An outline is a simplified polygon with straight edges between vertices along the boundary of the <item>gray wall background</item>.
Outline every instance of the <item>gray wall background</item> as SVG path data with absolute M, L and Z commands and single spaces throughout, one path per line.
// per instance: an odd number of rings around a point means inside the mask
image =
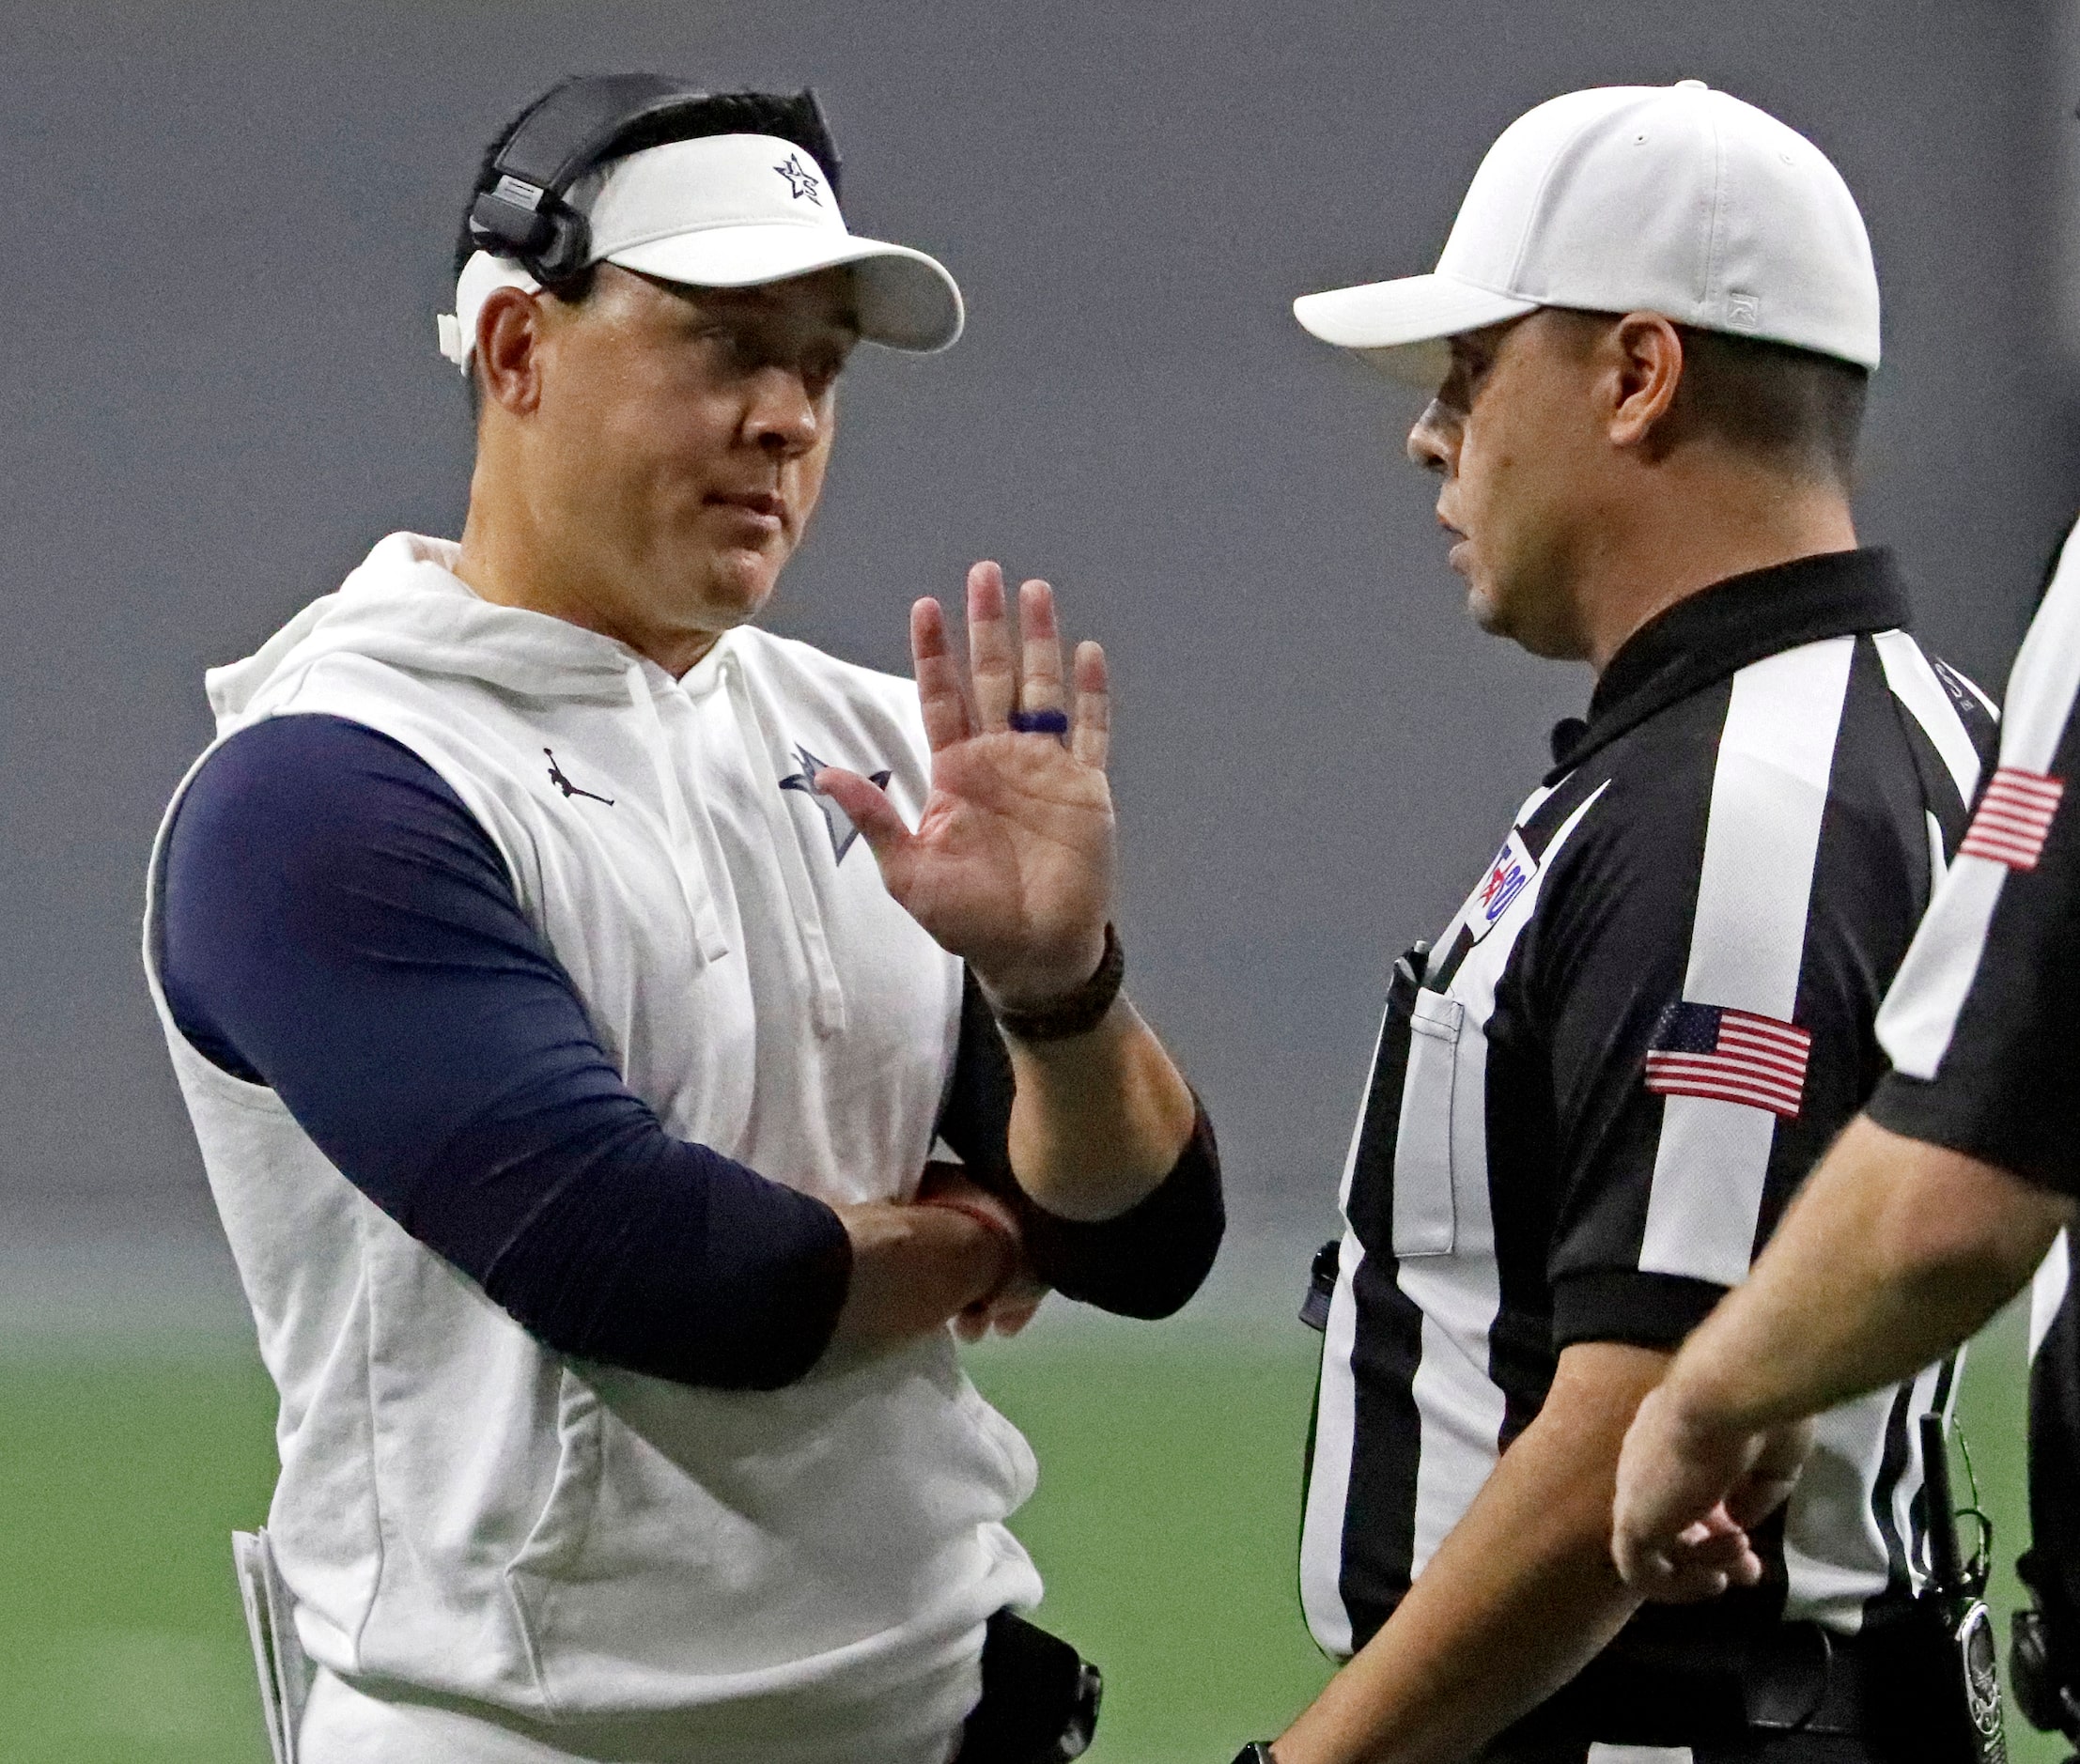
M 726 85 L 817 83 L 846 150 L 851 224 L 942 254 L 970 296 L 970 335 L 944 359 L 859 361 L 828 501 L 772 622 L 853 658 L 902 668 L 904 607 L 985 554 L 1056 580 L 1076 631 L 1104 638 L 1115 659 L 1133 988 L 1200 1079 L 1219 1122 L 1244 1220 L 1324 1225 L 1389 962 L 1452 909 L 1543 764 L 1545 727 L 1587 696 L 1585 673 L 1523 658 L 1465 623 L 1421 478 L 1398 456 L 1416 401 L 1299 333 L 1286 303 L 1309 288 L 1428 268 L 1485 144 L 1529 103 L 1581 84 L 1701 77 L 1775 110 L 1830 151 L 1865 205 L 1886 288 L 1887 361 L 1876 382 L 1860 511 L 1866 534 L 1903 553 L 1926 631 L 1954 661 L 1998 686 L 2041 562 L 2080 489 L 2051 265 L 2072 222 L 2051 185 L 2075 96 L 2061 84 L 2063 10 L 2021 0 L 1769 0 L 1709 11 L 1682 0 L 1217 4 L 546 5 L 440 4 L 8 7 L 0 87 L 10 322 L 0 367 L 0 1224 L 12 1230 L 206 1231 L 207 1201 L 134 954 L 143 858 L 162 803 L 208 733 L 200 672 L 247 651 L 390 530 L 458 531 L 470 451 L 460 387 L 431 347 L 453 226 L 481 142 L 534 91 L 566 70 L 654 66 Z

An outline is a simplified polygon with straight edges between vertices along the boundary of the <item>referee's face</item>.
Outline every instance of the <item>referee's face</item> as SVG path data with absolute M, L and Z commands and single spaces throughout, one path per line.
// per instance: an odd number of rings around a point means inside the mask
M 1591 398 L 1592 374 L 1571 313 L 1544 310 L 1451 339 L 1451 364 L 1439 391 L 1410 431 L 1407 451 L 1412 461 L 1439 475 L 1436 517 L 1454 539 L 1449 562 L 1466 582 L 1468 610 L 1483 629 L 1506 636 L 1540 656 L 1579 659 L 1588 650 L 1574 594 L 1594 537 L 1599 449 Z
M 677 286 L 601 263 L 587 299 L 570 305 L 545 300 L 537 401 L 527 441 L 529 492 L 537 504 L 530 526 L 551 534 L 572 590 L 642 646 L 721 631 L 752 618 L 770 596 L 819 499 L 833 437 L 837 379 L 857 338 L 850 271 L 840 269 L 754 288 L 716 289 Z

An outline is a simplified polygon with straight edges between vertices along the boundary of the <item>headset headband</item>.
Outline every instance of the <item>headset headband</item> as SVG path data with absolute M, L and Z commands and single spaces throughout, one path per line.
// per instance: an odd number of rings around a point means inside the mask
M 587 218 L 566 200 L 570 188 L 625 141 L 684 113 L 690 115 L 713 101 L 714 95 L 675 79 L 647 72 L 575 78 L 555 86 L 523 116 L 491 162 L 489 189 L 481 188 L 469 214 L 469 232 L 480 250 L 517 260 L 546 286 L 573 275 L 589 261 L 590 229 Z M 830 133 L 815 90 L 806 88 L 795 101 L 806 108 L 808 125 L 829 144 Z M 839 168 L 833 147 L 819 157 L 834 189 Z

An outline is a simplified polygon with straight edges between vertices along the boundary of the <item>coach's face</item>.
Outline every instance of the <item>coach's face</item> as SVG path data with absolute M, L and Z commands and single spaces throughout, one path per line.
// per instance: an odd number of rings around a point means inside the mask
M 1440 477 L 1436 517 L 1454 539 L 1449 562 L 1467 583 L 1467 608 L 1483 629 L 1508 637 L 1540 656 L 1577 659 L 1588 652 L 1574 593 L 1597 539 L 1597 507 L 1607 488 L 1598 471 L 1607 449 L 1597 420 L 1597 364 L 1583 345 L 1579 315 L 1543 309 L 1530 316 L 1451 338 L 1451 368 L 1434 399 L 1410 431 L 1409 458 Z
M 654 655 L 747 621 L 763 606 L 801 537 L 820 495 L 833 438 L 837 379 L 857 339 L 851 273 L 842 268 L 753 288 L 718 289 L 680 287 L 602 263 L 588 297 L 572 304 L 536 297 L 532 379 L 517 428 L 535 532 L 550 536 L 573 593 L 604 615 L 601 621 Z

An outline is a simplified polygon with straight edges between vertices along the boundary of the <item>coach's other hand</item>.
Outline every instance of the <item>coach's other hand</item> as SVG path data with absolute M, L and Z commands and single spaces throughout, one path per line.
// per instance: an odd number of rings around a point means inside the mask
M 1031 1323 L 1051 1288 L 1032 1275 L 1021 1253 L 1020 1261 L 998 1290 L 968 1306 L 953 1321 L 956 1336 L 965 1342 L 978 1341 L 993 1331 L 1006 1338 L 1017 1335 Z M 1017 1234 L 1016 1217 L 999 1196 L 974 1182 L 961 1164 L 934 1160 L 925 1165 L 914 1203 L 965 1212 Z
M 876 1353 L 954 1325 L 967 1338 L 979 1316 L 986 1328 L 997 1306 L 1007 1298 L 1023 1273 L 1024 1254 L 1019 1226 L 1010 1208 L 998 1197 L 963 1178 L 961 1186 L 941 1182 L 936 1199 L 841 1205 L 835 1208 L 851 1242 L 851 1274 L 832 1340 L 842 1350 Z
M 1715 1428 L 1682 1404 L 1680 1394 L 1666 1384 L 1644 1399 L 1623 1442 L 1617 1473 L 1611 1553 L 1619 1571 L 1631 1589 L 1656 1602 L 1692 1602 L 1718 1596 L 1731 1586 L 1754 1586 L 1763 1570 L 1748 1533 L 1788 1498 L 1812 1445 L 1809 1421 L 1761 1433 Z
M 1027 580 L 1018 591 L 1019 642 L 1013 642 L 1001 569 L 986 561 L 971 567 L 967 580 L 968 678 L 952 652 L 943 611 L 935 598 L 920 599 L 911 610 L 910 634 L 924 725 L 933 758 L 932 787 L 914 833 L 881 790 L 855 773 L 830 767 L 815 781 L 849 815 L 874 852 L 890 892 L 942 947 L 967 962 L 995 1006 L 1041 1007 L 1074 992 L 1094 975 L 1103 956 L 1114 879 L 1114 821 L 1106 772 L 1109 727 L 1108 675 L 1102 648 L 1087 642 L 1076 650 L 1071 706 L 1051 590 L 1044 580 Z M 1066 738 L 1015 729 L 1014 715 L 1052 712 L 1066 724 Z

